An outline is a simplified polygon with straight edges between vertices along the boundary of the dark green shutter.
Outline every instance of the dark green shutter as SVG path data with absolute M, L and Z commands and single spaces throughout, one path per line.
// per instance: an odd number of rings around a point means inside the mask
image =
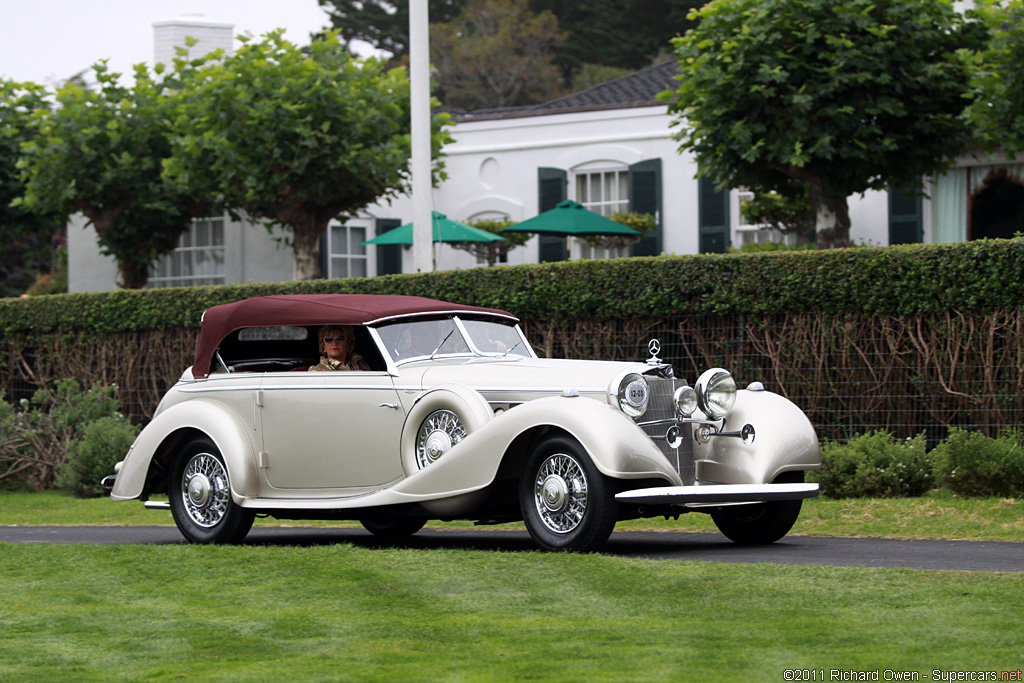
M 730 242 L 729 237 L 729 192 L 725 190 L 717 190 L 714 182 L 703 177 L 698 180 L 699 198 L 699 253 L 726 253 Z
M 654 216 L 656 223 L 655 227 L 642 241 L 631 248 L 631 256 L 649 256 L 661 254 L 663 241 L 661 216 L 662 210 L 662 189 L 661 185 L 662 167 L 661 159 L 650 159 L 631 165 L 628 170 L 629 187 L 630 191 L 629 212 L 646 213 Z
M 538 212 L 542 213 L 553 208 L 566 199 L 567 182 L 567 172 L 561 169 L 540 167 L 538 171 L 538 191 L 539 201 Z M 539 262 L 563 261 L 568 259 L 565 237 L 539 234 Z
M 916 191 L 904 189 L 889 190 L 889 245 L 919 243 L 923 241 L 922 203 L 920 194 Z
M 321 275 L 319 276 L 324 278 L 330 276 L 329 270 L 328 237 L 328 233 L 331 229 L 329 226 L 325 231 L 321 233 L 319 243 L 318 263 Z
M 398 274 L 402 273 L 402 254 L 400 245 L 385 245 L 376 247 L 377 275 Z M 402 222 L 398 219 L 375 219 L 375 235 L 378 236 L 400 226 Z

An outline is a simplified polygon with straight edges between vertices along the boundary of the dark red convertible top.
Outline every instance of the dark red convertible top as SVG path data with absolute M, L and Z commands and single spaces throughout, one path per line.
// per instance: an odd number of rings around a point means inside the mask
M 193 368 L 193 377 L 202 378 L 208 376 L 214 353 L 223 339 L 232 332 L 247 327 L 320 325 L 329 324 L 367 325 L 407 316 L 437 313 L 454 314 L 458 313 L 499 317 L 518 322 L 516 317 L 503 310 L 458 304 L 421 297 L 397 295 L 323 294 L 306 295 L 281 295 L 258 297 L 212 307 L 204 313 Z

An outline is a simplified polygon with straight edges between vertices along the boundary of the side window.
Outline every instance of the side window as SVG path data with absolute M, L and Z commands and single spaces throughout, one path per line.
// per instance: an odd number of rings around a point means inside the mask
M 226 280 L 225 271 L 224 217 L 194 218 L 189 228 L 180 235 L 177 247 L 172 252 L 160 256 L 151 267 L 146 287 L 151 288 L 224 284 Z
M 601 169 L 600 164 L 595 168 L 592 164 L 588 170 L 578 171 L 574 173 L 575 200 L 589 210 L 604 216 L 609 216 L 618 212 L 625 212 L 629 210 L 629 172 L 625 166 L 606 165 Z M 614 250 L 598 246 L 592 246 L 581 240 L 580 244 L 584 258 L 610 258 L 615 255 Z
M 325 248 L 327 265 L 326 276 L 332 278 L 364 277 L 368 276 L 368 262 L 367 249 L 362 243 L 368 239 L 367 228 L 358 226 L 336 225 L 330 225 L 326 232 Z

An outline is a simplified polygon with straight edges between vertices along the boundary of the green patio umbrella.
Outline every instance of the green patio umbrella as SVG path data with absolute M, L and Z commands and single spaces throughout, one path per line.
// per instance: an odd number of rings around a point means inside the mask
M 556 207 L 537 216 L 499 231 L 500 233 L 515 232 L 528 232 L 561 235 L 569 237 L 592 236 L 617 236 L 640 237 L 641 233 L 586 208 L 577 202 L 569 200 L 559 203 Z
M 432 215 L 433 231 L 433 242 L 487 242 L 506 241 L 505 238 L 483 230 L 462 224 L 447 218 L 444 214 L 434 211 Z M 413 224 L 409 223 L 393 229 L 374 238 L 363 242 L 364 245 L 411 245 L 413 241 Z

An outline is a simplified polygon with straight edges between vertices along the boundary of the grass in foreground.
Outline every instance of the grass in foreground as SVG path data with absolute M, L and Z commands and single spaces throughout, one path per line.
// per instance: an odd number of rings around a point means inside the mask
M 964 499 L 937 492 L 916 499 L 851 499 L 837 500 L 818 498 L 805 501 L 801 515 L 792 533 L 821 536 L 860 536 L 960 540 L 991 540 L 1024 542 L 1024 500 L 991 498 L 985 499 Z M 83 500 L 59 493 L 22 493 L 0 492 L 0 525 L 174 525 L 169 512 L 147 511 L 136 501 L 113 503 L 106 498 Z M 640 530 L 717 531 L 707 514 L 691 513 L 674 520 L 654 519 L 622 522 L 616 528 L 622 530 Z M 271 519 L 257 519 L 257 525 L 334 526 L 345 523 L 319 522 L 283 522 Z M 453 523 L 439 526 L 469 526 L 469 523 Z
M 218 681 L 500 681 L 517 679 L 553 681 L 784 680 L 785 669 L 931 670 L 1017 670 L 1024 636 L 1024 574 L 967 573 L 886 569 L 667 562 L 606 556 L 442 550 L 363 549 L 346 545 L 310 547 L 0 545 L 0 679 L 7 681 L 213 680 Z

